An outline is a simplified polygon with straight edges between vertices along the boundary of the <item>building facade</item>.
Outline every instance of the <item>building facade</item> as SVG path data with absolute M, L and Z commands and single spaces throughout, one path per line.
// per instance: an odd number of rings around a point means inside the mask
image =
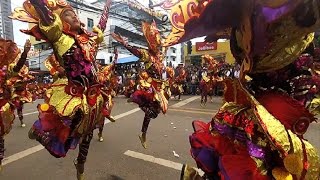
M 110 64 L 113 60 L 114 55 L 113 52 L 114 47 L 117 47 L 119 54 L 118 58 L 124 58 L 133 55 L 109 35 L 113 32 L 119 34 L 120 34 L 127 39 L 130 45 L 137 47 L 143 48 L 147 48 L 147 43 L 143 35 L 141 27 L 141 22 L 146 21 L 150 22 L 155 19 L 159 29 L 163 29 L 162 19 L 151 15 L 137 6 L 136 4 L 130 4 L 131 2 L 124 0 L 123 2 L 121 1 L 113 2 L 110 9 L 110 13 L 109 18 L 105 32 L 105 40 L 99 48 L 97 56 L 97 60 L 99 60 L 101 64 Z M 92 31 L 93 26 L 96 26 L 98 23 L 105 4 L 105 0 L 101 0 L 94 3 L 88 3 L 84 1 L 80 0 L 68 0 L 68 1 L 77 13 L 80 20 L 88 31 Z M 43 63 L 44 52 L 51 49 L 50 45 L 44 42 L 40 42 L 31 37 L 31 41 L 34 46 L 35 51 L 39 51 L 38 58 L 31 58 L 34 60 L 28 64 L 35 64 L 36 60 L 41 61 L 36 64 Z M 175 48 L 170 48 L 166 57 L 166 61 L 174 64 L 178 64 L 181 60 L 181 53 L 181 48 L 173 47 Z
M 143 35 L 141 25 L 143 21 L 152 22 L 153 20 L 156 22 L 157 26 L 160 31 L 167 29 L 171 29 L 162 21 L 163 14 L 155 12 L 156 13 L 150 12 L 149 8 L 146 8 L 138 2 L 133 0 L 130 1 L 126 0 L 121 0 L 123 1 L 118 1 L 112 4 L 110 12 L 110 16 L 107 27 L 106 31 L 110 33 L 114 33 L 119 34 L 125 38 L 131 46 L 142 48 L 147 48 L 147 43 Z M 172 47 L 169 47 L 166 53 L 164 63 L 166 65 L 172 64 L 174 67 L 181 63 L 181 45 L 176 45 Z M 105 50 L 111 52 L 113 47 L 117 47 L 120 54 L 131 56 L 132 54 L 110 36 L 106 34 L 105 40 L 108 45 Z M 94 3 L 91 3 L 97 7 L 103 7 L 105 2 L 104 0 L 99 0 Z
M 12 21 L 8 16 L 12 15 L 11 14 L 11 0 L 1 0 L 0 7 L 0 37 L 4 38 L 5 39 L 14 40 L 13 25 Z
M 175 45 L 167 48 L 166 57 L 165 62 L 166 60 L 166 65 L 169 66 L 176 67 L 180 64 L 185 64 L 182 60 L 181 56 L 182 52 L 181 45 L 179 44 L 177 45 Z
M 220 41 L 212 43 L 200 42 L 196 42 L 191 46 L 192 48 L 191 52 L 189 55 L 187 45 L 184 45 L 184 51 L 183 55 L 185 62 L 186 65 L 192 65 L 190 64 L 197 65 L 201 65 L 205 62 L 203 62 L 201 56 L 206 54 L 210 55 L 219 61 L 223 61 L 229 64 L 233 64 L 235 63 L 235 59 L 232 54 L 230 48 L 230 43 L 229 39 L 224 41 Z

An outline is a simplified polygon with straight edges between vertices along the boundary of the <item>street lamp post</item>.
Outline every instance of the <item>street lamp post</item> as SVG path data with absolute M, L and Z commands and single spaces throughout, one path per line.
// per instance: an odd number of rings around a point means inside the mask
M 41 65 L 40 55 L 41 57 L 41 49 L 39 49 L 38 62 L 38 68 L 40 73 L 41 68 L 40 63 Z

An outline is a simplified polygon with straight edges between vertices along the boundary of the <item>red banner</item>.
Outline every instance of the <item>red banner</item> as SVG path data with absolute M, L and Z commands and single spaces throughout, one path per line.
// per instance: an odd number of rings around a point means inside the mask
M 204 51 L 217 50 L 217 42 L 210 43 L 204 42 L 196 42 L 196 51 Z

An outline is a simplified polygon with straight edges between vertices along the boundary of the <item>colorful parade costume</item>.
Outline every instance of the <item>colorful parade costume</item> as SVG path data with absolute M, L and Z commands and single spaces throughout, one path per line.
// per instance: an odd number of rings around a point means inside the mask
M 17 115 L 18 115 L 20 121 L 21 127 L 25 127 L 26 126 L 24 122 L 23 121 L 23 112 L 22 114 L 24 104 L 27 103 L 33 102 L 33 95 L 31 91 L 29 91 L 27 87 L 29 82 L 33 80 L 34 78 L 35 77 L 29 74 L 29 69 L 27 66 L 23 66 L 15 78 L 11 78 L 11 83 L 14 84 L 13 89 L 13 93 L 12 97 L 13 99 L 12 101 L 17 111 Z
M 170 98 L 172 94 L 171 89 L 171 87 L 174 82 L 175 72 L 173 67 L 167 66 L 166 69 L 166 78 L 167 78 L 165 82 L 165 89 L 166 93 L 168 96 Z
M 23 53 L 21 54 L 19 49 L 15 43 L 10 40 L 7 40 L 0 38 L 0 171 L 1 169 L 1 162 L 4 157 L 4 136 L 9 133 L 12 127 L 13 122 L 15 118 L 14 112 L 17 102 L 23 101 L 26 102 L 32 102 L 31 94 L 27 91 L 23 90 L 25 79 L 29 77 L 28 68 L 24 65 L 26 61 L 28 51 L 30 50 L 31 45 L 29 41 L 25 44 L 25 48 Z
M 224 81 L 218 75 L 219 68 L 219 64 L 214 58 L 209 55 L 207 55 L 201 56 L 208 65 L 207 72 L 208 73 L 203 75 L 199 85 L 199 88 L 201 92 L 201 106 L 205 106 L 207 102 L 207 96 L 209 95 L 212 102 L 212 96 L 214 95 L 214 91 L 216 87 L 217 88 L 218 83 Z
M 113 116 L 111 116 L 111 112 L 114 104 L 112 98 L 115 94 L 116 94 L 115 89 L 116 88 L 118 83 L 118 79 L 116 75 L 115 74 L 115 65 L 118 58 L 118 53 L 116 49 L 115 50 L 115 55 L 113 63 L 109 65 L 103 66 L 105 67 L 100 67 L 100 70 L 97 75 L 100 83 L 105 85 L 102 89 L 105 97 L 107 100 L 108 104 L 106 104 L 108 108 L 105 108 L 103 113 L 107 119 L 111 121 L 111 122 L 115 122 L 115 120 Z M 100 142 L 104 142 L 102 141 L 104 140 L 102 135 L 104 127 L 104 120 L 102 120 L 98 126 L 99 131 L 98 136 Z
M 134 80 L 132 79 L 128 79 L 126 83 L 127 84 L 124 88 L 124 94 L 127 98 L 131 98 L 130 97 L 134 92 L 136 88 L 136 84 Z
M 94 34 L 85 30 L 72 8 L 66 1 L 62 0 L 43 1 L 41 0 L 32 0 L 23 2 L 23 8 L 17 8 L 10 18 L 36 24 L 31 30 L 22 31 L 33 36 L 40 40 L 44 40 L 51 44 L 54 51 L 54 55 L 49 57 L 49 61 L 51 65 L 50 72 L 58 72 L 57 78 L 51 86 L 46 92 L 45 103 L 38 106 L 39 118 L 34 124 L 29 133 L 29 138 L 38 140 L 55 158 L 65 157 L 69 149 L 75 149 L 79 143 L 79 153 L 75 163 L 77 170 L 77 175 L 78 179 L 84 179 L 84 166 L 93 134 L 93 130 L 104 121 L 104 117 L 110 117 L 110 113 L 109 106 L 111 102 L 109 94 L 104 90 L 105 86 L 104 82 L 100 82 L 98 75 L 99 71 L 96 64 L 95 59 L 98 46 L 103 40 L 104 35 L 102 31 L 105 27 L 111 1 L 107 1 L 104 13 L 99 23 L 99 27 L 94 28 Z
M 146 135 L 150 120 L 156 118 L 160 112 L 165 114 L 167 110 L 168 106 L 168 101 L 164 91 L 165 87 L 165 81 L 162 80 L 162 74 L 164 70 L 163 57 L 161 50 L 161 46 L 160 35 L 157 29 L 155 22 L 149 24 L 143 21 L 142 26 L 144 35 L 148 43 L 148 49 L 138 49 L 131 46 L 126 43 L 120 35 L 112 34 L 113 38 L 119 42 L 134 55 L 140 58 L 140 61 L 145 63 L 146 71 L 140 72 L 139 89 L 132 94 L 130 101 L 138 104 L 141 109 L 145 112 L 145 115 L 142 127 L 142 133 L 139 137 L 144 148 L 146 148 Z
M 178 99 L 181 100 L 181 96 L 184 92 L 183 85 L 185 84 L 186 80 L 187 74 L 184 68 L 182 67 L 177 71 L 179 72 L 178 76 L 174 78 L 174 80 L 171 84 L 171 89 L 170 89 L 173 96 L 178 96 Z
M 314 180 L 319 179 L 320 166 L 319 155 L 316 149 L 303 136 L 310 124 L 316 119 L 315 115 L 319 113 L 319 75 L 315 73 L 312 58 L 307 58 L 301 55 L 307 49 L 312 43 L 314 36 L 313 32 L 320 28 L 319 1 L 310 0 L 282 1 L 270 1 L 250 0 L 246 1 L 216 0 L 181 0 L 166 9 L 171 9 L 171 17 L 173 29 L 165 44 L 167 46 L 193 38 L 207 35 L 207 41 L 214 41 L 220 38 L 229 38 L 232 52 L 238 63 L 242 65 L 240 79 L 225 79 L 225 103 L 209 123 L 198 121 L 193 122 L 194 132 L 190 137 L 191 153 L 199 168 L 206 172 L 203 178 L 192 168 L 184 166 L 181 179 L 282 179 L 306 179 Z

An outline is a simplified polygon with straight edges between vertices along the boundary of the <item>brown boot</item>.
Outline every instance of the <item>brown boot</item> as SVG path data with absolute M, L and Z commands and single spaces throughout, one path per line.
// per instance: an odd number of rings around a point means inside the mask
M 147 149 L 146 138 L 146 133 L 141 133 L 143 134 L 139 135 L 139 138 L 143 147 L 146 149 Z
M 203 180 L 206 178 L 201 177 L 197 171 L 193 168 L 185 164 L 184 164 L 182 168 L 181 177 L 180 175 L 180 180 Z
M 31 128 L 28 133 L 28 135 L 29 139 L 34 140 L 32 139 L 36 139 L 36 136 L 35 136 L 33 128 Z
M 84 180 L 84 162 L 83 164 L 79 164 L 77 161 L 77 159 L 75 159 L 74 162 L 75 168 L 76 166 L 77 174 L 77 180 Z
M 110 116 L 106 118 L 112 122 L 116 122 L 116 120 L 113 116 Z

